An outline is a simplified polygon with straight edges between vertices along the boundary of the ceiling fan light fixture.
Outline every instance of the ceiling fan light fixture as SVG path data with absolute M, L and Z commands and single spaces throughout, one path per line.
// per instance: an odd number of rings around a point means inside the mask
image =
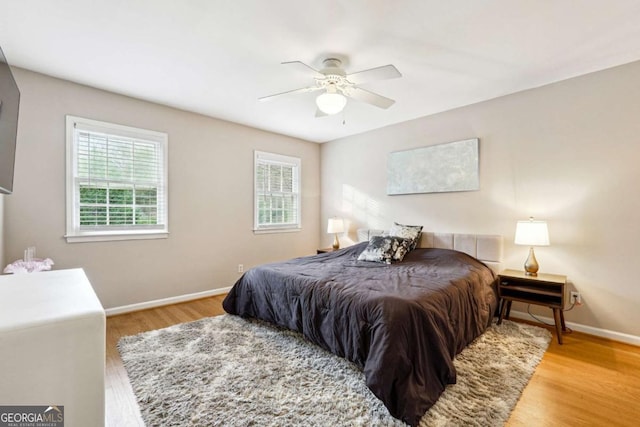
M 328 115 L 332 115 L 341 112 L 344 108 L 347 102 L 347 98 L 343 95 L 339 93 L 332 93 L 326 92 L 316 97 L 316 104 L 319 110 Z

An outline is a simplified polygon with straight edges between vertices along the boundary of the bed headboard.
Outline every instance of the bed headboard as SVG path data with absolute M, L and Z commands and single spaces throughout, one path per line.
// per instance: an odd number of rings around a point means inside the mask
M 502 268 L 503 252 L 503 237 L 499 235 L 465 234 L 448 233 L 426 232 L 423 231 L 418 247 L 425 248 L 436 248 L 451 249 L 466 253 L 482 261 L 486 264 L 497 274 Z M 357 229 L 358 242 L 368 241 L 372 236 L 384 234 L 384 230 L 361 229 Z

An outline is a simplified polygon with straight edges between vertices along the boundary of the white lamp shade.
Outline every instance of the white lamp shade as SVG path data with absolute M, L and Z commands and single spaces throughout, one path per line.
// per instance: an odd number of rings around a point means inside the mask
M 546 221 L 527 220 L 523 221 L 518 221 L 517 224 L 515 236 L 515 244 L 530 246 L 547 246 L 550 244 L 547 224 Z
M 336 114 L 342 111 L 347 103 L 347 99 L 344 95 L 337 93 L 327 93 L 320 94 L 316 99 L 316 103 L 319 110 L 326 114 L 331 115 Z
M 330 218 L 328 221 L 327 233 L 341 233 L 344 231 L 344 227 L 343 220 L 340 218 Z

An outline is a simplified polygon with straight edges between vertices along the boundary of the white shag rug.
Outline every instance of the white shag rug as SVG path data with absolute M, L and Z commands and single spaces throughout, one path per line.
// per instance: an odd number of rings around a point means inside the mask
M 364 374 L 357 366 L 308 342 L 299 334 L 261 322 L 230 315 L 223 315 L 121 338 L 118 346 L 140 407 L 142 416 L 147 426 L 400 426 L 407 425 L 390 416 L 387 410 L 365 385 Z M 500 426 L 505 423 L 549 344 L 552 335 L 543 328 L 506 321 L 501 326 L 494 325 L 456 357 L 457 384 L 448 386 L 440 398 L 421 420 L 420 426 Z

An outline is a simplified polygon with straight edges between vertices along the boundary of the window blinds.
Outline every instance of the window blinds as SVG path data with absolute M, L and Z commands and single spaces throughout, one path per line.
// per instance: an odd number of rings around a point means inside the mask
M 255 230 L 264 230 L 300 228 L 300 159 L 298 158 L 255 151 Z
M 79 122 L 74 122 L 74 188 L 76 204 L 77 227 L 81 230 L 111 230 L 166 229 L 166 171 L 165 146 L 166 134 L 157 134 L 144 131 L 139 133 L 117 125 L 113 128 Z

